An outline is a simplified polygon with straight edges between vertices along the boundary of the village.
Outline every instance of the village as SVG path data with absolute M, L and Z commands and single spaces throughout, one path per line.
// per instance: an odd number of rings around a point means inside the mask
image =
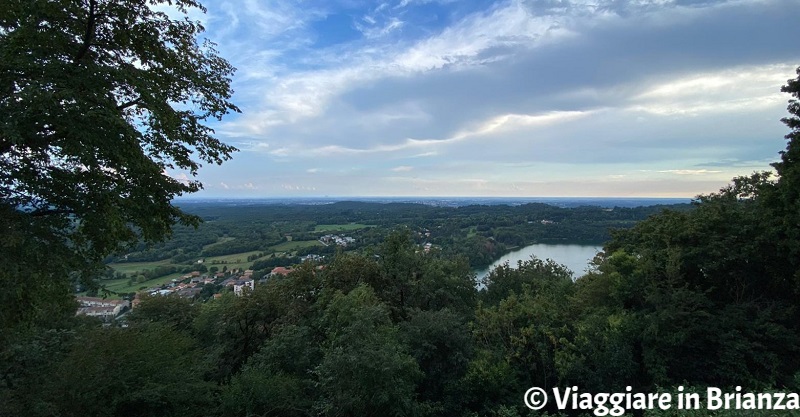
M 267 273 L 257 278 L 253 269 L 234 268 L 229 270 L 210 272 L 194 271 L 173 279 L 167 283 L 139 290 L 131 300 L 83 296 L 75 296 L 79 305 L 76 315 L 83 315 L 101 319 L 107 324 L 122 316 L 139 305 L 144 295 L 155 296 L 174 296 L 190 299 L 200 298 L 205 288 L 211 287 L 214 291 L 211 295 L 211 299 L 220 298 L 224 292 L 231 291 L 237 296 L 241 296 L 247 292 L 254 290 L 256 285 L 266 283 L 270 278 L 289 275 L 293 270 L 293 266 L 279 266 L 273 268 Z M 319 242 L 325 246 L 334 245 L 344 247 L 357 241 L 351 236 L 332 234 L 327 234 L 319 238 Z M 325 256 L 314 254 L 308 254 L 299 258 L 301 263 L 306 262 L 320 263 L 324 261 Z M 196 262 L 201 265 L 204 261 L 200 259 Z
M 206 298 L 213 299 L 220 298 L 224 292 L 232 292 L 237 296 L 241 296 L 249 291 L 253 291 L 256 285 L 266 283 L 269 279 L 280 276 L 287 276 L 294 270 L 294 266 L 278 266 L 270 269 L 266 274 L 263 269 L 259 271 L 260 276 L 255 276 L 256 271 L 252 269 L 236 268 L 210 272 L 193 271 L 160 285 L 147 288 L 143 288 L 136 292 L 132 299 L 119 299 L 84 296 L 75 296 L 79 306 L 76 314 L 99 318 L 107 324 L 124 315 L 139 305 L 143 296 L 173 296 L 190 299 Z M 344 235 L 329 234 L 320 237 L 319 242 L 326 246 L 333 245 L 345 247 L 356 242 L 355 238 Z M 317 264 L 320 269 L 324 268 L 325 255 L 309 254 L 299 257 L 300 263 L 309 262 Z M 420 246 L 420 251 L 427 253 L 431 251 L 433 244 L 426 242 Z M 418 235 L 430 238 L 430 230 L 425 229 Z M 202 264 L 202 259 L 196 262 Z
M 199 298 L 205 286 L 212 286 L 219 291 L 213 293 L 212 298 L 215 299 L 221 297 L 223 292 L 231 291 L 237 296 L 242 296 L 248 291 L 254 290 L 256 283 L 264 284 L 268 279 L 277 276 L 285 276 L 293 271 L 293 267 L 275 267 L 267 274 L 260 277 L 253 277 L 254 271 L 250 269 L 235 269 L 224 272 L 217 272 L 213 274 L 202 273 L 196 271 L 174 279 L 169 283 L 157 287 L 147 288 L 137 292 L 132 300 L 81 296 L 75 298 L 80 306 L 75 314 L 98 318 L 108 323 L 137 307 L 144 295 L 155 296 L 174 296 L 191 299 Z M 322 257 L 314 255 L 310 255 L 303 258 L 304 261 L 320 261 Z

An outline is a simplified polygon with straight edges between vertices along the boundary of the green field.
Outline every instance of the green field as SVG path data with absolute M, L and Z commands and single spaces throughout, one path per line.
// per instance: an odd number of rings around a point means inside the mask
M 227 266 L 228 269 L 243 268 L 249 268 L 255 260 L 247 260 L 248 256 L 256 255 L 265 251 L 250 251 L 246 252 L 205 258 L 205 262 L 204 265 L 209 268 L 215 266 L 222 270 L 223 266 Z M 214 264 L 215 261 L 219 263 Z
M 145 287 L 147 288 L 159 286 L 172 281 L 172 279 L 179 279 L 185 274 L 181 273 L 175 273 L 160 277 L 141 283 L 133 283 L 133 285 L 128 285 L 129 279 L 118 279 L 101 281 L 100 284 L 104 286 L 107 290 L 122 294 L 136 292 L 140 290 L 140 288 Z M 108 298 L 120 298 L 117 294 L 109 294 Z
M 209 244 L 203 246 L 203 250 L 205 250 L 214 246 L 227 242 L 235 240 L 235 238 L 233 237 L 220 237 L 216 242 Z
M 248 251 L 250 252 L 245 252 L 226 255 L 222 255 L 218 256 L 204 258 L 206 266 L 211 266 L 211 263 L 215 261 L 220 262 L 234 263 L 243 262 L 247 262 L 247 257 L 253 255 L 257 255 L 263 251 Z
M 316 225 L 314 231 L 317 232 L 333 232 L 350 231 L 362 229 L 372 227 L 376 227 L 373 225 L 369 225 L 357 223 L 350 223 L 348 224 L 320 224 Z
M 108 264 L 108 266 L 112 268 L 116 272 L 124 273 L 130 275 L 134 274 L 139 273 L 145 270 L 152 270 L 159 266 L 168 266 L 173 265 L 167 260 L 161 260 L 163 261 L 143 262 L 117 263 Z
M 273 252 L 287 252 L 294 251 L 299 249 L 320 246 L 324 246 L 319 241 L 313 240 L 309 240 L 307 241 L 296 241 L 284 242 L 280 244 L 270 247 Z

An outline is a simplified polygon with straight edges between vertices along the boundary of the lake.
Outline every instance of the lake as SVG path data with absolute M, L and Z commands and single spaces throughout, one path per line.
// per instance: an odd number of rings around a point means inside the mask
M 479 282 L 494 268 L 506 262 L 512 267 L 516 267 L 518 261 L 524 261 L 529 260 L 533 254 L 538 258 L 543 260 L 550 259 L 558 263 L 566 266 L 573 271 L 573 277 L 579 277 L 585 273 L 589 263 L 602 248 L 601 246 L 591 245 L 569 244 L 534 244 L 508 253 L 493 263 L 487 268 L 475 271 Z

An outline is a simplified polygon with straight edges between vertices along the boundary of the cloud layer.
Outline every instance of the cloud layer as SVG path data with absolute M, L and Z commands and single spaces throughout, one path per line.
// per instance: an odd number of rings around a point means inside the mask
M 483 2 L 406 0 L 382 3 L 347 1 L 312 4 L 252 0 L 207 2 L 209 13 L 201 18 L 222 54 L 237 67 L 234 99 L 244 112 L 214 126 L 222 139 L 242 149 L 229 164 L 203 169 L 204 196 L 371 195 L 599 196 L 688 196 L 715 191 L 732 177 L 767 168 L 784 146 L 785 129 L 780 123 L 788 99 L 778 91 L 800 63 L 800 54 L 793 40 L 800 39 L 800 3 L 791 0 L 681 1 L 581 1 L 553 0 Z

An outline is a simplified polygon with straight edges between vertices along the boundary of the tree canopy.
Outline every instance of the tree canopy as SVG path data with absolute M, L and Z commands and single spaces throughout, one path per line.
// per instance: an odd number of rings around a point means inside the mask
M 4 281 L 26 276 L 14 284 L 26 286 L 26 291 L 41 291 L 76 271 L 87 270 L 111 252 L 138 241 L 156 241 L 168 236 L 175 223 L 193 224 L 198 220 L 172 205 L 173 197 L 199 190 L 203 185 L 193 178 L 203 163 L 220 163 L 230 158 L 234 148 L 219 141 L 208 123 L 238 109 L 230 102 L 232 66 L 217 54 L 212 42 L 199 40 L 204 27 L 188 17 L 190 9 L 206 10 L 194 0 L 137 0 L 121 2 L 110 0 L 9 0 L 0 9 L 0 227 L 0 264 L 14 263 L 14 272 L 2 272 Z M 5 311 L 22 311 L 25 300 L 3 300 Z M 188 175 L 186 179 L 172 178 L 167 172 L 174 169 Z M 3 314 L 5 322 L 22 319 Z

